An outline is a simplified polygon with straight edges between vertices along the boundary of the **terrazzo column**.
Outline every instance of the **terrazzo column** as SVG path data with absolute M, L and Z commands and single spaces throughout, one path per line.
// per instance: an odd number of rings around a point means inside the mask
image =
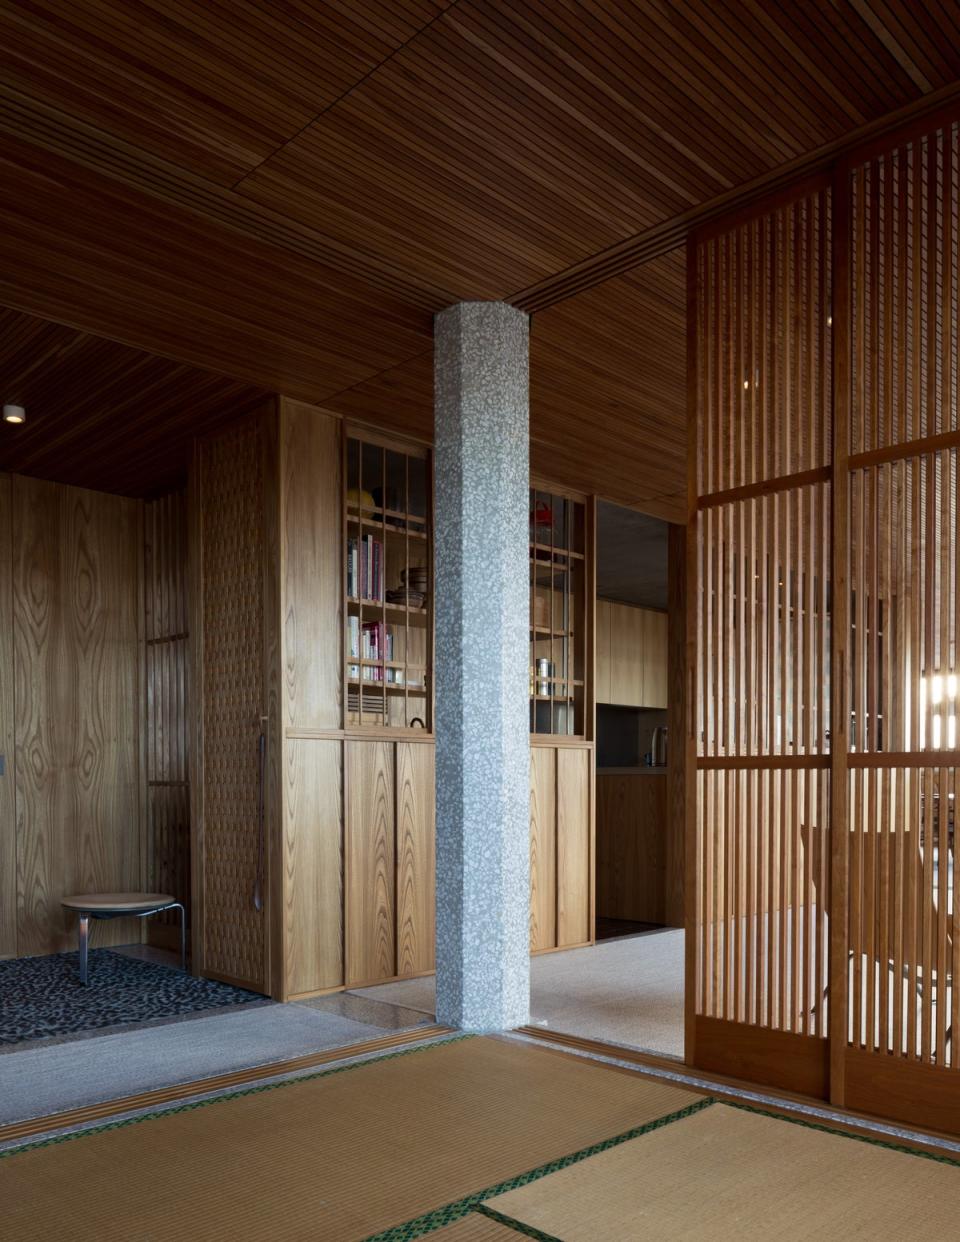
M 529 619 L 528 514 L 529 507 L 528 316 L 501 302 L 456 304 L 437 316 L 435 324 L 435 628 L 437 875 L 437 1022 L 464 1029 L 490 1032 L 524 1024 L 529 1019 L 529 776 L 528 633 Z

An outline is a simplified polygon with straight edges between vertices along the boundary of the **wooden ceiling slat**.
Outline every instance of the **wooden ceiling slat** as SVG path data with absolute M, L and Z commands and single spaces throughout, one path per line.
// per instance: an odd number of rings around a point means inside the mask
M 418 5 L 417 20 L 397 23 L 393 36 L 384 28 L 373 42 L 356 19 L 361 6 L 341 6 L 340 13 L 318 5 L 296 12 L 286 2 L 263 7 L 245 0 L 230 0 L 230 4 L 176 0 L 132 4 L 119 0 L 79 1 L 66 7 L 58 0 L 35 0 L 28 6 L 7 7 L 0 15 L 6 80 L 80 114 L 101 127 L 228 185 L 265 159 L 442 11 L 440 4 Z M 384 13 L 389 4 L 366 6 Z
M 861 139 L 893 111 L 960 97 L 960 0 L 806 0 L 538 0 L 81 0 L 28 0 L 0 9 L 0 171 L 17 192 L 0 200 L 0 302 L 21 313 L 5 324 L 7 382 L 37 387 L 47 373 L 58 376 L 73 425 L 34 423 L 19 443 L 29 468 L 81 470 L 84 443 L 101 445 L 92 473 L 128 467 L 142 489 L 150 472 L 169 475 L 180 449 L 162 443 L 162 424 L 181 426 L 192 394 L 194 426 L 274 390 L 400 431 L 429 436 L 431 421 L 431 314 L 457 299 L 504 298 L 533 312 L 531 418 L 536 469 L 567 486 L 683 514 L 685 291 L 680 246 L 689 230 L 798 176 L 821 171 L 859 125 Z M 26 313 L 72 325 L 65 333 L 24 327 Z

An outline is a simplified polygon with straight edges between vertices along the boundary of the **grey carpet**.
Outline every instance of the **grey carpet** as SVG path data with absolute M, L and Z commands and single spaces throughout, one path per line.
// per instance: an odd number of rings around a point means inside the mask
M 590 947 L 534 957 L 531 963 L 531 1023 L 559 1031 L 682 1058 L 684 1007 L 684 931 L 673 929 L 623 939 L 609 940 Z M 432 976 L 364 989 L 356 994 L 434 1014 L 434 980 Z
M 388 1032 L 386 1028 L 294 1004 L 268 1004 L 263 1007 L 210 1015 L 168 1025 L 70 1042 L 15 1050 L 0 1058 L 0 1124 L 41 1116 L 132 1094 L 279 1061 L 375 1038 Z M 414 1015 L 413 1026 L 423 1017 Z

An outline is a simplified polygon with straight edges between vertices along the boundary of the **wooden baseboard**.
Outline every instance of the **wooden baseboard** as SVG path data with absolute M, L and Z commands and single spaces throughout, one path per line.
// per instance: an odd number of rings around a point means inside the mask
M 340 1048 L 330 1049 L 281 1062 L 258 1066 L 99 1103 L 63 1112 L 25 1120 L 0 1127 L 0 1143 L 29 1138 L 49 1132 L 97 1121 L 104 1121 L 131 1111 L 152 1108 L 211 1092 L 249 1084 L 275 1076 L 318 1067 L 332 1062 L 399 1047 L 425 1039 L 453 1033 L 448 1027 L 431 1025 L 389 1035 Z

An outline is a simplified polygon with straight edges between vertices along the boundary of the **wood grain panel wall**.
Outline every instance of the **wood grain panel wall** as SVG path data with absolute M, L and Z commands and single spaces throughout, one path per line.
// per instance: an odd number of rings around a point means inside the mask
M 257 990 L 269 990 L 268 935 L 264 913 L 253 906 L 259 855 L 258 809 L 259 795 L 258 744 L 262 716 L 266 715 L 265 519 L 266 487 L 264 468 L 267 411 L 249 417 L 228 432 L 200 443 L 196 485 L 194 605 L 200 717 L 197 728 L 199 797 L 196 801 L 199 851 L 195 849 L 196 891 L 201 906 L 202 928 L 199 963 L 203 973 L 243 983 Z M 269 848 L 264 849 L 263 897 L 269 892 Z
M 175 492 L 144 504 L 145 775 L 146 783 L 145 885 L 149 891 L 169 893 L 185 904 L 189 916 L 191 882 L 190 865 L 190 786 L 189 782 L 188 619 L 187 505 L 185 492 Z M 179 942 L 179 917 L 175 914 L 145 921 L 144 932 L 149 942 L 164 945 Z
M 3 772 L 0 776 L 0 958 L 16 956 L 17 951 L 17 872 L 14 721 L 14 681 L 12 543 L 12 478 L 6 474 L 0 474 L 0 754 L 4 755 Z
M 140 807 L 140 621 L 141 511 L 139 502 L 17 477 L 13 478 L 13 639 L 16 676 L 16 792 L 18 953 L 47 953 L 75 947 L 75 922 L 60 909 L 60 898 L 71 892 L 134 890 L 141 884 Z M 116 944 L 140 939 L 139 924 L 119 920 L 98 925 L 95 943 Z
M 285 728 L 330 730 L 341 727 L 342 690 L 339 636 L 341 623 L 341 420 L 312 407 L 285 399 L 280 401 L 280 448 L 283 682 L 283 720 Z

